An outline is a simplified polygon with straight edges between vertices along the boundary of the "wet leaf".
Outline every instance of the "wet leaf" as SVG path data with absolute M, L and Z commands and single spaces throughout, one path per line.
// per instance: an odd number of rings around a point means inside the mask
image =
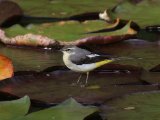
M 105 112 L 104 115 L 107 120 L 115 120 L 119 119 L 128 120 L 140 120 L 144 119 L 146 120 L 150 120 L 154 119 L 156 120 L 160 119 L 156 116 L 159 116 L 160 106 L 159 99 L 160 101 L 160 93 L 158 92 L 150 92 L 148 93 L 142 93 L 134 94 L 118 98 L 118 99 L 113 100 L 106 103 L 108 109 L 104 109 L 103 113 L 104 112 Z
M 79 102 L 85 103 L 88 104 L 98 104 L 102 103 L 108 99 L 122 95 L 130 93 L 138 92 L 143 91 L 148 91 L 157 90 L 159 86 L 153 86 L 149 84 L 144 83 L 140 79 L 141 75 L 141 71 L 135 72 L 125 72 L 125 69 L 121 72 L 104 69 L 96 71 L 91 72 L 89 76 L 88 84 L 89 85 L 85 87 L 81 87 L 81 83 L 82 85 L 84 84 L 86 75 L 84 74 L 82 77 L 82 81 L 81 79 L 80 84 L 74 86 L 73 83 L 77 83 L 76 82 L 79 76 L 79 73 L 72 72 L 67 69 L 61 68 L 63 69 L 59 69 L 48 72 L 42 72 L 34 74 L 22 75 L 15 76 L 12 78 L 5 81 L 1 81 L 0 84 L 0 90 L 20 97 L 24 96 L 25 94 L 29 95 L 31 99 L 42 101 L 49 103 L 58 103 L 68 98 L 68 97 L 72 97 L 74 98 Z M 97 89 L 88 89 L 89 86 L 95 86 L 93 85 L 101 86 Z M 54 97 L 50 96 L 53 95 Z
M 0 102 L 0 119 L 3 120 L 14 120 L 18 118 L 20 118 L 28 113 L 29 108 L 30 104 L 30 101 L 28 96 L 26 96 L 22 98 L 17 100 L 9 101 Z
M 13 75 L 13 68 L 12 61 L 8 58 L 2 55 L 0 55 L 0 80 L 1 80 L 12 77 Z
M 97 108 L 93 106 L 84 106 L 79 103 L 78 103 L 72 98 L 71 98 L 67 100 L 54 107 L 52 107 L 47 109 L 32 113 L 28 115 L 21 119 L 24 120 L 51 120 L 55 119 L 53 120 L 82 120 L 89 115 L 93 113 L 98 111 L 98 108 Z

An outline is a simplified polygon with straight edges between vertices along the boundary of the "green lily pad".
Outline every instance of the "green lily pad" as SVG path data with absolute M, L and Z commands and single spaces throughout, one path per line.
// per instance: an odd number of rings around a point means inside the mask
M 49 108 L 47 109 L 32 113 L 28 115 L 21 119 L 24 120 L 54 120 L 52 119 L 57 120 L 82 120 L 89 115 L 93 113 L 98 111 L 98 108 L 93 106 L 84 106 L 79 103 L 78 103 L 72 98 L 69 99 L 54 107 Z
M 130 34 L 137 34 L 135 33 L 137 32 L 130 28 L 130 22 L 125 26 L 121 29 L 110 32 L 90 34 L 85 34 L 85 33 L 96 30 L 104 28 L 107 26 L 106 22 L 100 21 L 89 21 L 82 23 L 77 22 L 73 21 L 69 21 L 71 22 L 60 22 L 47 24 L 37 25 L 31 25 L 25 28 L 18 25 L 12 26 L 12 27 L 5 30 L 6 31 L 6 35 L 10 37 L 14 37 L 17 35 L 23 35 L 29 33 L 36 34 L 40 34 L 48 37 L 54 39 L 62 41 L 75 41 L 75 40 L 89 37 L 94 36 L 110 36 Z
M 105 22 L 99 21 L 95 21 L 83 23 L 82 24 L 78 22 L 72 21 L 70 22 L 62 22 L 46 24 L 38 25 L 31 25 L 26 28 L 19 26 L 21 25 L 16 25 L 5 30 L 6 31 L 6 35 L 10 37 L 14 37 L 18 35 L 23 35 L 29 33 L 36 34 L 40 34 L 46 36 L 53 39 L 66 41 L 80 39 L 78 38 L 82 38 L 87 35 L 83 33 L 93 30 L 95 30 L 101 28 L 105 28 L 106 24 Z
M 160 17 L 157 16 L 159 16 L 160 6 L 159 8 L 160 2 L 157 0 L 150 1 L 148 0 L 144 0 L 138 4 L 132 4 L 129 2 L 123 2 L 123 3 L 118 5 L 114 10 L 114 13 L 113 14 L 117 17 L 122 19 L 131 20 L 137 23 L 142 27 L 152 25 L 158 25 L 160 20 Z
M 83 1 L 67 0 L 39 0 L 37 5 L 37 0 L 31 0 L 33 1 L 28 0 L 24 1 L 18 0 L 12 0 L 16 2 L 17 2 L 24 11 L 24 14 L 35 16 L 44 16 L 61 17 L 67 17 L 78 14 L 86 12 L 101 11 L 102 11 L 107 8 L 105 7 L 110 7 L 116 4 L 117 2 L 117 0 L 107 0 L 107 3 L 106 0 L 102 0 L 99 2 L 98 2 L 95 0 L 86 0 L 82 2 Z
M 3 120 L 46 120 L 44 119 L 49 120 L 82 120 L 89 115 L 93 113 L 98 111 L 98 108 L 93 106 L 84 106 L 79 103 L 78 103 L 72 98 L 68 99 L 60 104 L 54 107 L 49 107 L 51 108 L 46 109 L 36 112 L 31 113 L 27 115 L 30 105 L 30 101 L 28 96 L 26 96 L 22 98 L 17 100 L 0 102 L 0 119 Z
M 106 103 L 108 109 L 105 111 L 103 112 L 108 112 L 104 115 L 107 120 L 157 120 L 159 119 L 160 103 L 159 104 L 160 98 L 160 93 L 158 92 L 153 92 L 149 93 L 144 93 L 134 94 L 126 96 L 110 101 Z
M 14 120 L 23 116 L 26 115 L 29 109 L 30 103 L 29 97 L 27 96 L 24 97 L 18 100 L 8 101 L 0 102 L 0 119 L 3 120 Z

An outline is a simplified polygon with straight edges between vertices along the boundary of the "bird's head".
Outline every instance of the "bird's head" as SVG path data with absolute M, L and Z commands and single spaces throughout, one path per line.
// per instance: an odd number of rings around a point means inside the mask
M 61 49 L 61 50 L 64 54 L 68 53 L 66 54 L 75 54 L 75 52 L 77 48 L 76 46 L 66 46 Z

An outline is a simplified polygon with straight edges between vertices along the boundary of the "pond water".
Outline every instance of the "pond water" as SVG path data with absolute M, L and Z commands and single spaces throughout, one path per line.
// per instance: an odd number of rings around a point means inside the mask
M 14 67 L 15 71 L 41 71 L 47 68 L 48 67 L 59 65 L 63 65 L 63 62 L 61 58 L 62 57 L 62 53 L 58 51 L 45 51 L 45 50 L 41 48 L 41 49 L 21 47 L 20 48 L 11 46 L 6 46 L 0 45 L 0 53 L 10 58 L 13 62 Z
M 43 101 L 49 103 L 56 103 L 68 98 L 69 97 L 75 97 L 78 101 L 86 103 L 101 103 L 106 100 L 121 95 L 130 93 L 146 91 L 159 90 L 159 88 L 157 84 L 160 79 L 160 75 L 159 72 L 149 72 L 149 68 L 150 69 L 154 67 L 160 63 L 160 56 L 159 52 L 160 50 L 160 46 L 155 42 L 148 42 L 141 40 L 129 40 L 123 42 L 102 46 L 90 46 L 89 48 L 93 51 L 100 53 L 112 55 L 117 56 L 133 58 L 134 59 L 121 60 L 112 64 L 108 66 L 105 66 L 97 70 L 90 73 L 89 79 L 89 83 L 87 87 L 82 87 L 79 85 L 73 86 L 72 82 L 73 84 L 78 79 L 79 73 L 76 73 L 63 68 L 64 65 L 62 59 L 62 53 L 58 51 L 47 51 L 43 49 L 27 48 L 26 47 L 22 48 L 1 45 L 0 50 L 1 53 L 9 57 L 13 62 L 15 71 L 36 71 L 39 73 L 31 73 L 25 75 L 25 72 L 21 75 L 17 75 L 10 79 L 1 82 L 0 91 L 7 92 L 19 96 L 30 95 L 31 99 L 35 99 Z M 86 76 L 84 75 L 82 79 L 81 84 L 83 84 Z M 49 66 L 50 70 L 43 72 L 39 72 L 48 68 Z M 119 64 L 121 66 L 113 66 Z M 53 67 L 55 66 L 61 66 L 63 67 Z
M 112 55 L 122 57 L 129 57 L 133 58 L 133 59 L 118 61 L 118 63 L 132 65 L 145 68 L 146 69 L 150 69 L 155 66 L 159 64 L 160 56 L 159 52 L 160 50 L 160 46 L 155 42 L 150 42 L 134 40 L 129 40 L 127 41 L 109 45 L 102 46 L 98 46 L 90 47 L 91 50 L 95 52 Z M 59 66 L 64 65 L 62 59 L 62 53 L 59 51 L 51 50 L 45 50 L 41 48 L 41 49 L 23 47 L 5 46 L 1 45 L 0 48 L 0 52 L 10 58 L 13 62 L 14 67 L 15 71 L 41 71 L 49 67 L 54 66 Z

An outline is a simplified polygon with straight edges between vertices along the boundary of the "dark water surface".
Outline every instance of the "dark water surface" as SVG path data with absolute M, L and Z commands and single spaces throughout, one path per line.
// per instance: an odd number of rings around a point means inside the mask
M 158 84 L 160 80 L 160 76 L 159 72 L 149 72 L 150 69 L 160 64 L 160 56 L 159 52 L 160 50 L 160 46 L 155 42 L 150 43 L 142 40 L 130 40 L 122 42 L 103 46 L 90 46 L 90 49 L 96 52 L 106 54 L 117 56 L 126 57 L 132 58 L 133 59 L 121 60 L 110 65 L 102 68 L 90 73 L 88 86 L 84 87 L 80 85 L 73 86 L 73 82 L 74 84 L 78 78 L 79 74 L 68 70 L 61 67 L 53 67 L 56 66 L 63 66 L 62 53 L 58 51 L 48 51 L 41 49 L 25 48 L 20 48 L 8 46 L 0 46 L 0 52 L 5 55 L 12 59 L 16 71 L 36 71 L 38 72 L 47 69 L 46 71 L 38 73 L 32 72 L 28 74 L 24 72 L 20 75 L 14 74 L 16 75 L 12 78 L 1 82 L 0 91 L 7 92 L 21 97 L 27 94 L 33 99 L 40 100 L 49 103 L 56 103 L 68 98 L 69 97 L 73 97 L 81 102 L 88 103 L 102 103 L 107 100 L 112 98 L 126 94 L 145 91 L 159 90 Z M 82 79 L 81 84 L 83 84 L 86 76 L 84 75 Z M 114 66 L 114 64 L 120 64 L 120 66 Z M 46 68 L 51 67 L 50 70 Z

